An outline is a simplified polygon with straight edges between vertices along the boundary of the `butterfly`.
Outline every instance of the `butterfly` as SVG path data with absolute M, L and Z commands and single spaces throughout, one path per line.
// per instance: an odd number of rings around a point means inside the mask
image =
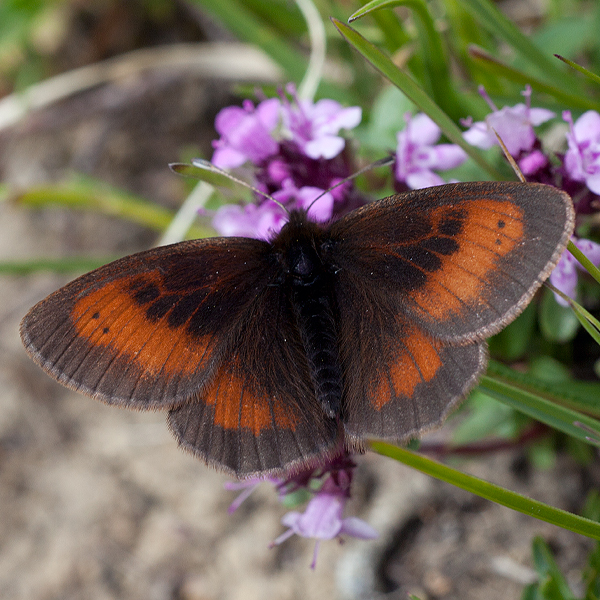
M 487 363 L 486 338 L 498 332 L 521 312 L 558 260 L 574 228 L 574 214 L 568 194 L 543 184 L 473 182 L 452 184 L 396 195 L 366 205 L 327 225 L 313 223 L 304 211 L 292 211 L 286 224 L 271 241 L 235 237 L 201 239 L 160 247 L 117 260 L 78 278 L 34 306 L 21 322 L 21 338 L 31 358 L 60 383 L 109 404 L 135 409 L 168 411 L 168 425 L 181 446 L 210 464 L 241 478 L 294 472 L 334 456 L 341 447 L 360 452 L 369 438 L 401 441 L 439 425 L 476 382 Z

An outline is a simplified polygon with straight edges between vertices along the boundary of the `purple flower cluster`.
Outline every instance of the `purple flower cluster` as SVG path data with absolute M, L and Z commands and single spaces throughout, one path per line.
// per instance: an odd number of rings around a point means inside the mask
M 287 86 L 288 95 L 264 100 L 256 106 L 247 99 L 241 107 L 233 106 L 220 110 L 214 126 L 221 137 L 214 142 L 213 164 L 224 169 L 244 167 L 251 170 L 255 187 L 276 200 L 287 209 L 306 209 L 315 221 L 327 222 L 365 203 L 367 199 L 355 190 L 351 182 L 340 183 L 353 172 L 353 161 L 346 140 L 339 135 L 341 130 L 351 130 L 361 122 L 361 109 L 357 107 L 344 108 L 334 100 L 322 99 L 315 103 L 297 98 L 293 86 Z M 466 154 L 459 146 L 452 144 L 436 144 L 442 134 L 439 128 L 427 115 L 419 114 L 413 117 L 406 115 L 406 127 L 397 137 L 398 143 L 395 164 L 395 185 L 397 190 L 416 189 L 445 183 L 437 172 L 455 168 L 466 160 Z M 222 235 L 268 239 L 278 232 L 287 220 L 287 211 L 274 202 L 259 195 L 251 205 L 226 205 L 217 210 L 212 225 Z
M 307 209 L 313 219 L 320 222 L 327 221 L 364 202 L 356 197 L 350 184 L 333 187 L 351 174 L 352 167 L 348 153 L 344 153 L 346 142 L 339 134 L 341 130 L 354 128 L 361 121 L 361 109 L 357 107 L 344 108 L 336 101 L 325 99 L 314 102 L 297 99 L 293 86 L 288 86 L 289 96 L 264 100 L 256 106 L 246 100 L 242 107 L 228 107 L 220 111 L 214 124 L 220 137 L 214 144 L 213 164 L 224 169 L 246 166 L 252 168 L 256 187 L 263 192 L 270 195 L 289 210 L 295 208 Z M 267 239 L 279 230 L 287 219 L 287 212 L 273 201 L 258 197 L 256 203 L 244 206 L 230 205 L 220 208 L 214 216 L 213 225 L 221 235 L 237 235 Z
M 279 545 L 295 534 L 302 537 L 311 538 L 316 540 L 311 568 L 315 569 L 320 540 L 339 538 L 344 535 L 366 540 L 378 538 L 378 533 L 367 522 L 355 517 L 343 517 L 345 505 L 349 498 L 353 473 L 356 466 L 349 455 L 345 453 L 317 468 L 301 472 L 284 479 L 269 478 L 277 490 L 281 501 L 300 491 L 306 491 L 311 497 L 304 512 L 290 511 L 283 516 L 280 522 L 289 529 L 272 542 L 272 546 Z M 236 510 L 240 505 L 252 492 L 262 480 L 258 479 L 251 479 L 246 481 L 226 484 L 227 489 L 243 491 L 230 506 L 230 513 Z

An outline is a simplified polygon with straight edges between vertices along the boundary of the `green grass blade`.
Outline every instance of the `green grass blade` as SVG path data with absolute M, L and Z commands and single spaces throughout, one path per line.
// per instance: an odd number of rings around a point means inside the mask
M 600 382 L 574 380 L 552 381 L 541 379 L 530 374 L 517 371 L 505 365 L 494 360 L 490 360 L 488 367 L 488 375 L 509 383 L 514 386 L 543 398 L 552 403 L 560 405 L 595 418 L 600 419 Z
M 259 47 L 284 68 L 290 80 L 298 82 L 302 80 L 307 66 L 307 59 L 272 28 L 265 23 L 242 2 L 237 0 L 193 0 L 193 4 L 197 4 L 204 10 L 216 17 L 237 39 L 246 41 Z
M 421 0 L 373 0 L 351 16 L 349 22 L 378 10 L 398 6 L 406 6 L 414 12 L 421 50 L 420 55 L 423 61 L 425 79 L 427 91 L 434 99 L 452 118 L 457 119 L 465 114 L 456 95 L 450 76 L 447 57 L 441 37 L 437 29 L 426 4 Z
M 567 249 L 590 274 L 599 284 L 600 282 L 600 271 L 585 255 L 574 243 L 570 240 L 568 244 Z
M 463 139 L 461 130 L 448 116 L 423 90 L 411 77 L 396 67 L 392 61 L 377 48 L 353 29 L 337 20 L 331 19 L 346 40 L 378 70 L 406 95 L 417 107 L 435 121 L 449 140 L 463 148 L 472 159 L 494 179 L 502 179 L 501 175 L 493 166 L 488 163 L 481 153 L 471 146 Z
M 584 442 L 598 444 L 595 440 L 590 440 L 588 433 L 593 432 L 600 440 L 600 421 L 579 412 L 547 400 L 538 395 L 513 385 L 496 377 L 485 375 L 480 380 L 479 390 L 494 398 L 535 419 Z M 579 424 L 589 428 L 589 432 L 585 431 Z
M 402 448 L 383 442 L 371 442 L 371 448 L 378 453 L 396 460 L 424 473 L 499 504 L 533 517 L 594 539 L 600 540 L 600 524 L 591 520 L 526 497 L 481 479 L 468 475 L 437 462 Z
M 554 98 L 559 102 L 574 109 L 580 109 L 585 110 L 598 108 L 598 103 L 593 101 L 587 97 L 570 93 L 554 85 L 550 85 L 531 75 L 506 64 L 479 47 L 471 46 L 469 50 L 469 54 L 474 61 L 487 66 L 488 69 L 496 75 L 501 76 L 515 83 L 523 85 L 530 84 L 533 90 L 537 92 L 544 93 Z
M 48 271 L 65 274 L 88 272 L 115 260 L 120 256 L 100 257 L 83 257 L 73 257 L 56 259 L 40 258 L 15 261 L 0 261 L 0 274 L 5 275 L 27 275 L 43 271 Z
M 541 50 L 526 36 L 489 0 L 462 0 L 461 6 L 473 15 L 482 26 L 492 34 L 505 41 L 513 47 L 526 60 L 538 69 L 540 75 L 544 76 L 548 81 L 552 81 L 555 85 L 571 89 L 577 94 L 583 94 L 581 87 L 577 81 L 562 70 L 550 53 L 546 53 Z
M 76 183 L 60 185 L 44 185 L 31 188 L 15 197 L 15 201 L 21 205 L 30 208 L 48 208 L 58 206 L 78 210 L 93 211 L 127 220 L 160 232 L 167 228 L 174 216 L 174 212 L 144 199 L 115 190 L 93 183 Z M 215 234 L 210 228 L 195 226 L 189 231 L 190 237 L 204 237 Z
M 570 304 L 574 311 L 576 316 L 581 324 L 595 341 L 600 345 L 600 322 L 595 317 L 579 304 L 573 300 L 571 300 Z
M 597 85 L 600 84 L 600 76 L 592 72 L 580 65 L 560 55 L 556 54 L 554 56 L 565 63 L 584 75 Z

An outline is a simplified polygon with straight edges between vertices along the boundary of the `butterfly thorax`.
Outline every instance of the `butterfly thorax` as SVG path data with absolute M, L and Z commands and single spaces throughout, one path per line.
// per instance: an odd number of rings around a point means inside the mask
M 308 361 L 309 370 L 317 398 L 326 414 L 332 418 L 340 417 L 343 386 L 339 355 L 339 349 L 337 329 L 337 310 L 334 297 L 334 275 L 322 259 L 320 250 L 324 242 L 325 233 L 317 224 L 309 221 L 305 213 L 293 212 L 290 216 L 290 220 L 272 243 L 281 265 L 285 279 L 281 284 L 287 287 L 292 308 Z

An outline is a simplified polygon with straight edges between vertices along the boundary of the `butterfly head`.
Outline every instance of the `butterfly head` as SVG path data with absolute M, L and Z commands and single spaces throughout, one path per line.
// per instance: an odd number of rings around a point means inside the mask
M 310 220 L 305 211 L 292 211 L 289 220 L 272 242 L 273 247 L 284 272 L 293 285 L 310 286 L 320 277 L 324 270 L 324 265 L 321 250 L 325 235 L 324 230 L 316 223 Z

